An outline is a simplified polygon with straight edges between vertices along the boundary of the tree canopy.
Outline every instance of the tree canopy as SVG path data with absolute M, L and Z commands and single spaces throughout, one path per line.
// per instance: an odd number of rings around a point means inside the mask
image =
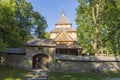
M 30 3 L 25 0 L 0 0 L 0 50 L 1 50 L 6 47 L 22 47 L 25 42 L 29 39 L 33 37 L 34 36 L 30 33 L 34 33 L 37 37 L 45 37 L 45 30 L 47 26 L 47 24 L 45 18 L 38 12 L 33 10 L 33 8 L 31 4 L 32 3 Z
M 33 10 L 33 8 L 31 4 L 31 3 L 26 2 L 26 0 L 16 0 L 17 9 L 16 14 L 17 12 L 16 16 L 16 20 L 18 23 L 18 25 L 20 29 L 20 35 L 21 35 L 23 40 L 25 40 L 25 41 L 29 39 L 29 37 L 31 34 L 30 35 L 31 31 L 35 37 L 36 36 L 40 38 L 41 37 L 46 37 L 44 36 L 45 32 L 46 27 L 47 29 L 47 24 L 45 19 L 41 14 L 40 16 L 39 12 Z
M 119 47 L 120 47 L 120 16 L 120 1 L 118 0 L 78 0 L 79 4 L 79 5 L 77 9 L 77 18 L 76 16 L 77 29 L 78 41 L 80 45 L 84 48 L 84 53 L 91 53 L 97 55 L 100 53 L 118 54 L 120 53 Z
M 16 12 L 15 7 L 15 2 L 4 0 L 6 1 L 1 1 L 0 4 L 0 39 L 1 49 L 3 47 L 10 46 L 8 47 L 12 46 L 15 47 L 19 45 L 20 41 L 19 40 L 20 39 L 19 36 L 19 32 L 16 21 L 15 20 L 15 16 L 14 18 L 15 14 L 15 10 Z M 17 39 L 19 42 L 18 44 Z

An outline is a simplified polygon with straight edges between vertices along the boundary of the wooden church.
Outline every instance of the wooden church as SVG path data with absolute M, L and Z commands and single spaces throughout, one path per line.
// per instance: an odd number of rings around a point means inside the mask
M 54 40 L 55 44 L 57 45 L 56 50 L 56 54 L 60 54 L 73 55 L 80 55 L 80 54 L 82 50 L 82 46 L 81 48 L 80 46 L 76 44 L 77 40 L 77 38 L 76 29 L 75 31 L 72 27 L 72 23 L 69 21 L 64 12 L 64 10 L 62 10 L 62 13 L 60 18 L 56 24 L 55 25 L 55 29 L 53 29 L 50 33 L 50 38 Z

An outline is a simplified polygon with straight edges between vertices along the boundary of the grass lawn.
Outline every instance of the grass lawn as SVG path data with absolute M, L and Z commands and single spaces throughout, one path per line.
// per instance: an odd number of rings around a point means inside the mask
M 111 78 L 118 78 L 119 77 L 120 79 L 120 72 L 116 72 L 102 73 L 98 73 L 92 72 L 94 73 L 90 72 L 92 73 L 61 73 L 55 72 L 51 72 L 50 74 L 49 72 L 50 80 L 99 80 L 104 79 L 109 80 Z
M 49 74 L 50 80 L 98 80 L 109 78 L 116 78 L 120 77 L 120 72 L 116 72 L 102 73 L 94 73 L 96 72 L 92 73 L 66 73 L 54 72 L 50 72 Z M 28 70 L 16 68 L 13 68 L 4 66 L 0 66 L 0 80 L 25 80 L 25 76 L 28 72 Z M 110 79 L 106 79 L 108 80 Z
M 16 68 L 13 68 L 4 66 L 0 66 L 0 80 L 24 80 L 26 73 L 27 75 L 28 70 Z

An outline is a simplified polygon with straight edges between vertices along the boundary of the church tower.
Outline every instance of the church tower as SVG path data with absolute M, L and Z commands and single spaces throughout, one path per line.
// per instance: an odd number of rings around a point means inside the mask
M 51 39 L 55 39 L 57 35 L 58 35 L 61 30 L 65 30 L 68 35 L 74 40 L 72 41 L 77 41 L 77 37 L 76 32 L 72 27 L 72 23 L 70 22 L 66 16 L 66 13 L 65 15 L 64 10 L 62 10 L 62 13 L 60 18 L 56 24 L 55 25 L 55 29 L 50 32 L 50 37 Z

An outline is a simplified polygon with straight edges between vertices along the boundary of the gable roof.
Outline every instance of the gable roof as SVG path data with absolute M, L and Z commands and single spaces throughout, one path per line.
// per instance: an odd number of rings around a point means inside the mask
M 72 37 L 69 36 L 67 32 L 63 29 L 59 32 L 59 33 L 54 40 L 55 41 L 72 41 L 73 43 L 74 39 L 73 41 Z
M 61 17 L 56 24 L 57 25 L 66 24 L 70 24 L 71 26 L 71 23 L 67 18 L 64 12 L 64 9 L 62 12 L 62 16 Z

